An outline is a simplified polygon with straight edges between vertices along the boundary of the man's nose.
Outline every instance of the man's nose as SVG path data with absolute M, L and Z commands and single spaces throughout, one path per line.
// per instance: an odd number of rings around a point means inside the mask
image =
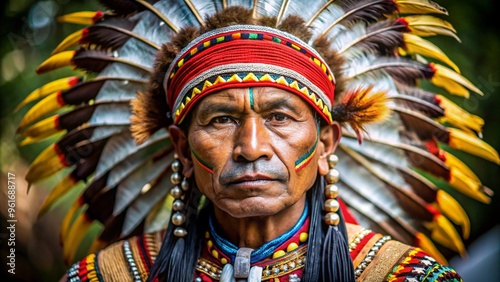
M 260 158 L 270 159 L 273 153 L 271 143 L 270 133 L 261 119 L 257 118 L 251 118 L 244 120 L 237 130 L 235 137 L 235 146 L 233 152 L 233 159 L 236 161 L 254 161 Z

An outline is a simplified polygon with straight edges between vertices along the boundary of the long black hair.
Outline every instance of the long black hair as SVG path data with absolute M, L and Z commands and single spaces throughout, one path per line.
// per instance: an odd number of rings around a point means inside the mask
M 324 204 L 325 200 L 324 189 L 326 185 L 323 177 L 319 174 L 313 186 L 308 193 L 308 198 L 311 207 L 310 216 L 310 223 L 308 244 L 305 269 L 300 281 L 331 281 L 346 282 L 355 281 L 354 267 L 349 252 L 345 222 L 340 210 L 337 212 L 340 217 L 340 223 L 336 226 L 331 226 L 324 223 Z
M 208 227 L 208 211 L 211 207 L 211 205 L 206 206 L 200 210 L 200 204 L 201 194 L 192 182 L 191 185 L 192 189 L 186 194 L 186 206 L 184 211 L 187 218 L 185 226 L 186 226 L 187 235 L 181 238 L 174 235 L 173 232 L 176 226 L 169 224 L 159 252 L 151 270 L 148 281 L 165 281 L 192 282 L 195 271 L 197 261 L 200 254 L 203 242 L 204 234 Z

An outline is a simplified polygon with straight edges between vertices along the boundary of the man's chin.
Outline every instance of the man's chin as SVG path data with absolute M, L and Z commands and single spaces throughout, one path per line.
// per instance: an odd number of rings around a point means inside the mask
M 224 211 L 232 217 L 237 218 L 259 217 L 272 216 L 277 214 L 286 208 L 284 205 L 277 202 L 276 198 L 272 199 L 268 199 L 260 197 L 249 197 L 249 198 L 234 200 L 225 200 L 218 204 L 218 208 Z

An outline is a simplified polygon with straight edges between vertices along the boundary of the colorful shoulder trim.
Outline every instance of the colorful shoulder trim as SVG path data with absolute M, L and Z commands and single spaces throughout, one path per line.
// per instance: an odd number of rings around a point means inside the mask
M 161 232 L 146 234 L 115 243 L 103 250 L 89 255 L 80 261 L 74 264 L 67 272 L 67 282 L 88 281 L 92 282 L 109 281 L 127 281 L 142 282 L 147 280 L 151 267 L 155 260 L 161 243 Z
M 440 264 L 434 259 L 421 250 L 390 239 L 390 237 L 381 235 L 355 225 L 347 224 L 350 254 L 354 265 L 357 281 L 378 281 L 401 282 L 433 281 L 440 282 L 444 281 L 451 282 L 463 281 L 458 274 L 451 268 Z
M 435 260 L 420 249 L 418 248 L 413 248 L 408 254 L 406 258 L 398 265 L 393 268 L 392 273 L 390 273 L 387 279 L 390 282 L 419 281 L 434 281 L 439 282 L 443 281 L 456 282 L 462 281 L 461 277 L 457 274 L 455 270 L 447 266 L 441 265 Z

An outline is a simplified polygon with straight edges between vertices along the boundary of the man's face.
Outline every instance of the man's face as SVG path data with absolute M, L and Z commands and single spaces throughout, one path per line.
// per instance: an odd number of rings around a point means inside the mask
M 319 157 L 325 146 L 318 136 L 318 126 L 311 108 L 308 104 L 295 94 L 272 87 L 259 87 L 257 88 L 238 88 L 225 90 L 208 96 L 198 103 L 192 113 L 192 117 L 187 136 L 196 183 L 199 189 L 216 207 L 237 218 L 273 215 L 296 203 L 313 184 L 317 175 Z M 305 166 L 299 166 L 308 160 Z

